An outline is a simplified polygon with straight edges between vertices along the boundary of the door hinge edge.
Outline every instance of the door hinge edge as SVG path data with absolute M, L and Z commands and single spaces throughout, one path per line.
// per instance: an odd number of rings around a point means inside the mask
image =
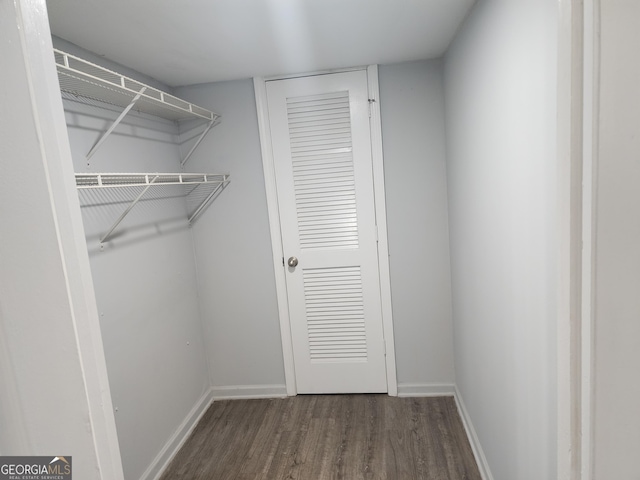
M 372 104 L 377 100 L 369 98 L 371 99 L 368 99 L 368 108 L 369 118 L 373 117 L 372 116 Z

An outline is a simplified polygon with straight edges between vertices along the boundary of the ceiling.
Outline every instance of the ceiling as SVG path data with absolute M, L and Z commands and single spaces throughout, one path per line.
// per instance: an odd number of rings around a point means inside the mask
M 439 57 L 444 53 L 474 0 L 47 0 L 52 33 L 85 49 L 159 80 L 170 86 L 176 86 L 260 76 L 296 73 L 371 64 L 384 64 Z

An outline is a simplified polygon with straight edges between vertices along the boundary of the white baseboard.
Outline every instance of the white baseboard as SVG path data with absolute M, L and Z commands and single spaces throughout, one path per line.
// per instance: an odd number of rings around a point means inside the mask
M 455 396 L 455 386 L 452 384 L 434 384 L 404 383 L 398 383 L 398 397 L 418 397 L 441 396 Z
M 468 438 L 482 478 L 482 480 L 494 480 L 476 432 L 468 412 L 466 408 L 460 392 L 455 385 L 455 393 L 454 397 Z
M 213 397 L 214 400 L 265 398 L 277 398 L 286 397 L 287 395 L 286 385 L 237 385 L 233 386 L 216 386 L 212 387 Z
M 140 480 L 157 480 L 177 453 L 189 436 L 199 421 L 213 401 L 213 391 L 210 387 L 203 395 L 189 413 L 145 471 L 140 478 Z

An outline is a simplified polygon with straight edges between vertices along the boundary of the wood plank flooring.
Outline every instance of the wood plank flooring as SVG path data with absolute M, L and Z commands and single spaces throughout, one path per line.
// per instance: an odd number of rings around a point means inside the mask
M 301 395 L 282 399 L 238 400 L 217 401 L 212 404 L 182 448 L 163 474 L 160 480 L 279 480 L 283 479 L 318 480 L 482 480 L 480 476 L 453 397 L 400 398 L 383 395 Z

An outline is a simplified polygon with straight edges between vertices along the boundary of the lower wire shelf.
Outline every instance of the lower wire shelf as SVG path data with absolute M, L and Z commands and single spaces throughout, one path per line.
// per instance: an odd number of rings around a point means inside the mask
M 150 192 L 169 189 L 173 190 L 178 189 L 180 197 L 186 198 L 189 224 L 193 224 L 206 208 L 226 187 L 230 181 L 230 174 L 176 173 L 78 173 L 75 175 L 76 181 L 76 186 L 79 192 L 88 192 L 107 189 L 115 189 L 126 191 L 125 198 L 128 205 L 107 231 L 100 239 L 100 243 L 108 241 L 118 226 L 135 206 L 144 198 L 153 195 Z M 81 203 L 92 204 L 91 198 L 83 198 L 81 193 Z

